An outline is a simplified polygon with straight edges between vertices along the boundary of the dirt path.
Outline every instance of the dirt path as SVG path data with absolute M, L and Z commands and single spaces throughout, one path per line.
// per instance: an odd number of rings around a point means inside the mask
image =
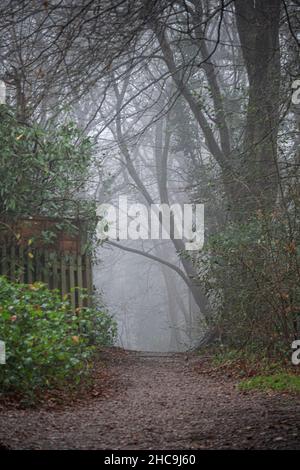
M 180 354 L 169 357 L 144 356 L 136 353 L 108 353 L 105 359 L 106 366 L 113 378 L 108 395 L 90 398 L 71 407 L 60 407 L 53 410 L 45 409 L 31 410 L 1 409 L 0 414 L 0 442 L 15 449 L 180 449 L 217 448 L 283 448 L 300 449 L 300 398 L 252 393 L 244 394 L 237 391 L 234 380 L 213 378 L 200 374 L 196 367 L 198 358 L 191 356 L 187 363 L 185 355 Z

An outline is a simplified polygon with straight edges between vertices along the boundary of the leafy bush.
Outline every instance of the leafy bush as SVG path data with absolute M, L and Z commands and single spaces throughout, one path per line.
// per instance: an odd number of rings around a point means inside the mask
M 6 226 L 0 225 L 0 229 L 7 230 L 7 225 L 12 226 L 15 221 L 34 216 L 48 217 L 52 219 L 60 219 L 55 224 L 55 229 L 44 230 L 41 235 L 42 240 L 48 244 L 55 241 L 56 229 L 77 234 L 78 226 L 73 224 L 74 220 L 83 220 L 87 235 L 85 248 L 91 250 L 91 243 L 94 238 L 94 232 L 97 221 L 95 201 L 81 196 L 88 185 L 91 177 L 91 167 L 96 168 L 101 164 L 93 157 L 93 146 L 91 140 L 72 122 L 59 125 L 49 125 L 45 128 L 35 123 L 31 125 L 23 124 L 18 121 L 15 111 L 7 106 L 0 105 L 0 204 L 1 222 L 5 222 Z
M 108 313 L 106 308 L 99 293 L 95 291 L 91 298 L 91 307 L 76 308 L 76 315 L 72 317 L 75 321 L 79 312 L 81 319 L 80 330 L 80 335 L 88 340 L 89 343 L 97 346 L 112 346 L 117 333 L 117 324 L 113 317 Z M 80 296 L 83 301 L 88 299 L 89 295 L 87 294 L 85 289 L 80 289 Z M 78 291 L 78 288 L 74 289 Z
M 292 227 L 287 212 L 278 210 L 268 214 L 263 214 L 259 212 L 246 223 L 229 223 L 222 233 L 212 236 L 208 242 L 206 260 L 203 256 L 201 268 L 205 279 L 206 288 L 217 313 L 211 321 L 213 327 L 217 330 L 221 342 L 233 348 L 249 347 L 258 352 L 266 351 L 270 355 L 285 357 L 290 354 L 292 340 L 299 335 L 300 291 L 300 258 L 299 219 L 294 217 Z
M 80 383 L 87 377 L 92 365 L 92 359 L 96 349 L 96 344 L 107 344 L 112 342 L 115 331 L 115 326 L 111 318 L 104 312 L 89 308 L 76 309 L 76 314 L 72 314 L 68 300 L 61 300 L 58 291 L 49 291 L 43 283 L 36 283 L 29 285 L 11 283 L 5 277 L 0 277 L 0 339 L 6 342 L 6 365 L 0 365 L 0 387 L 3 392 L 16 392 L 33 398 L 38 390 L 47 388 Z

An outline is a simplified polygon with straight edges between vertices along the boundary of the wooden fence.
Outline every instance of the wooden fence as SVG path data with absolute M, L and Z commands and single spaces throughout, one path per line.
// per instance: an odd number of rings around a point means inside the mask
M 42 281 L 51 289 L 58 289 L 64 297 L 67 293 L 70 297 L 70 301 L 73 309 L 89 304 L 89 297 L 93 290 L 91 266 L 91 261 L 88 255 L 79 253 L 54 251 L 49 248 L 44 248 L 34 249 L 17 243 L 13 243 L 7 239 L 2 239 L 0 245 L 0 275 L 5 275 L 11 280 L 30 284 L 36 281 Z M 88 299 L 84 299 L 80 294 L 82 287 L 89 294 Z M 81 289 L 74 289 L 76 287 Z

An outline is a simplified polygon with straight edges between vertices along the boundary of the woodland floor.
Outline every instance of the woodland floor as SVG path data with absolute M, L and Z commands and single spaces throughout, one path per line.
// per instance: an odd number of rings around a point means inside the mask
M 50 396 L 39 407 L 23 409 L 11 403 L 0 403 L 0 443 L 12 449 L 113 449 L 224 449 L 228 448 L 245 449 L 300 449 L 300 397 L 275 393 L 241 392 L 237 390 L 236 380 L 224 375 L 210 375 L 202 371 L 201 359 L 195 355 L 176 354 L 163 356 L 115 350 L 107 350 L 96 374 L 98 378 L 90 391 L 70 401 L 62 396 L 60 404 Z

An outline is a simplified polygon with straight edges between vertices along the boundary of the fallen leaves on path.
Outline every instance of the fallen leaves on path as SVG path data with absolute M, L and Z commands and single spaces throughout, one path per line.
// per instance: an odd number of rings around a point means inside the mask
M 101 360 L 95 370 L 96 378 L 94 385 L 69 401 L 63 394 L 49 406 L 50 395 L 37 409 L 17 409 L 12 406 L 0 409 L 0 443 L 15 449 L 194 449 L 225 448 L 246 449 L 265 448 L 300 449 L 300 424 L 298 418 L 300 410 L 300 397 L 266 394 L 257 392 L 241 393 L 236 389 L 236 380 L 225 375 L 211 375 L 201 371 L 201 358 L 190 355 L 187 361 L 185 354 L 177 354 L 159 357 L 114 349 L 103 351 Z

